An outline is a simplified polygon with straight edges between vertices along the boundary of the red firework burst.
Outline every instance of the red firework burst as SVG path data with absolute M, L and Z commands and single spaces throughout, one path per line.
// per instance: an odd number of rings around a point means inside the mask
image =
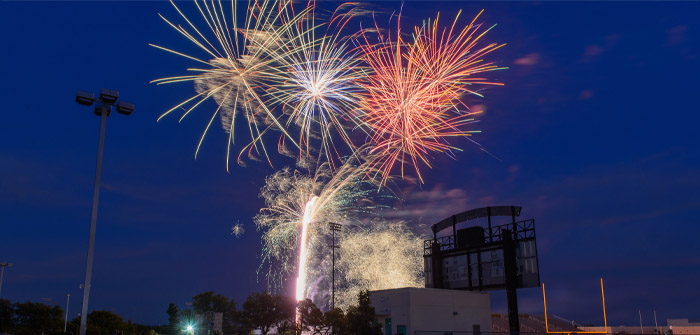
M 377 27 L 378 43 L 370 43 L 367 32 L 362 34 L 365 43 L 359 47 L 370 70 L 370 74 L 361 84 L 364 92 L 361 101 L 365 124 L 371 128 L 370 166 L 380 172 L 383 183 L 397 164 L 403 176 L 405 165 L 413 166 L 421 182 L 420 164 L 432 167 L 428 157 L 433 153 L 447 153 L 459 149 L 448 142 L 448 138 L 469 136 L 476 131 L 466 129 L 465 125 L 475 122 L 474 115 L 481 112 L 471 110 L 463 99 L 468 95 L 482 96 L 473 87 L 477 85 L 504 85 L 478 76 L 485 72 L 501 69 L 492 62 L 485 62 L 482 57 L 504 45 L 495 43 L 480 46 L 482 37 L 492 28 L 480 29 L 482 25 L 475 23 L 481 12 L 466 26 L 461 29 L 457 27 L 460 11 L 451 25 L 439 28 L 439 17 L 414 28 L 411 41 L 405 41 L 401 33 L 399 17 L 397 30 L 393 41 L 391 32 L 384 34 Z

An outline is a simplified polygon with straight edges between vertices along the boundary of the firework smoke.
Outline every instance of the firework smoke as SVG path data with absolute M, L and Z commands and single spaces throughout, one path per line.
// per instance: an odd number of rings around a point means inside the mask
M 395 222 L 376 221 L 371 224 L 352 227 L 345 227 L 340 240 L 339 256 L 336 261 L 337 275 L 340 279 L 336 289 L 336 306 L 344 308 L 356 303 L 358 294 L 363 290 L 376 290 L 406 287 L 420 287 L 424 286 L 423 269 L 423 238 L 410 230 L 403 221 Z

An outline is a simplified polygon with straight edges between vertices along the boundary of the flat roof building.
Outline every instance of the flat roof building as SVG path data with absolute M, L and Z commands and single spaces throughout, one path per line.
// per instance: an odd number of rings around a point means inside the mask
M 491 332 L 490 298 L 488 293 L 468 291 L 408 287 L 404 288 L 370 291 L 370 297 L 371 303 L 375 309 L 376 317 L 382 327 L 383 335 L 442 335 L 448 333 L 466 333 Z

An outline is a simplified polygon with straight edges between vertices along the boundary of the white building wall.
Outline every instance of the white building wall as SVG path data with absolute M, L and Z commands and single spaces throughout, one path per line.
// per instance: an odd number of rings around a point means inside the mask
M 689 319 L 667 319 L 667 324 L 668 326 L 695 327 L 700 327 L 700 322 L 689 322 Z
M 377 314 L 378 321 L 384 326 L 385 318 L 391 318 L 392 335 L 397 335 L 398 326 L 406 326 L 406 335 L 423 335 L 442 334 L 446 332 L 473 332 L 473 325 L 479 325 L 482 332 L 491 332 L 490 298 L 487 293 L 426 288 L 401 288 L 397 289 L 372 291 L 370 298 Z

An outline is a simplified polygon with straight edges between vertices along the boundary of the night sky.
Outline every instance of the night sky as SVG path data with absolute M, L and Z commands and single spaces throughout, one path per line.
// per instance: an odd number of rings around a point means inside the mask
M 492 74 L 507 86 L 487 88 L 484 99 L 469 101 L 487 108 L 477 128 L 484 132 L 474 138 L 494 155 L 488 155 L 466 140 L 455 143 L 465 149 L 454 158 L 434 156 L 435 168 L 426 172 L 423 188 L 406 188 L 404 204 L 393 215 L 429 225 L 459 211 L 487 205 L 522 205 L 522 217 L 536 219 L 542 282 L 547 283 L 549 312 L 583 323 L 603 324 L 598 279 L 605 277 L 609 324 L 637 324 L 639 308 L 646 324 L 653 324 L 653 310 L 664 325 L 666 318 L 700 319 L 700 154 L 699 150 L 700 2 L 467 2 L 405 2 L 402 19 L 406 30 L 440 11 L 449 21 L 460 7 L 468 18 L 485 9 L 481 22 L 498 23 L 486 39 L 508 44 L 490 57 L 510 69 Z M 178 15 L 166 1 L 145 2 L 0 2 L 0 86 L 0 223 L 0 260 L 17 264 L 6 270 L 1 297 L 16 301 L 50 299 L 64 307 L 66 293 L 71 293 L 70 316 L 78 315 L 84 275 L 99 124 L 91 109 L 74 103 L 76 90 L 98 91 L 103 87 L 119 90 L 123 99 L 135 103 L 136 111 L 129 117 L 113 113 L 108 122 L 90 308 L 110 310 L 141 323 L 164 325 L 169 301 L 183 306 L 195 294 L 212 289 L 242 302 L 250 292 L 265 290 L 264 279 L 256 277 L 261 242 L 251 220 L 263 203 L 257 196 L 265 176 L 294 161 L 273 155 L 274 168 L 258 161 L 225 170 L 226 134 L 215 125 L 195 161 L 194 150 L 215 105 L 207 103 L 180 124 L 174 115 L 156 123 L 158 115 L 194 93 L 191 84 L 155 86 L 149 80 L 182 73 L 194 63 L 148 46 L 150 42 L 186 51 L 196 50 L 157 16 L 159 12 L 174 20 Z M 541 290 L 536 288 L 519 290 L 520 313 L 542 313 Z M 493 310 L 505 314 L 505 294 L 492 294 Z M 399 2 L 378 2 L 374 7 L 388 13 L 401 8 Z M 242 223 L 248 231 L 238 239 L 230 233 L 232 224 Z M 191 3 L 178 2 L 191 17 L 197 16 Z M 376 17 L 380 25 L 388 23 L 387 15 Z

